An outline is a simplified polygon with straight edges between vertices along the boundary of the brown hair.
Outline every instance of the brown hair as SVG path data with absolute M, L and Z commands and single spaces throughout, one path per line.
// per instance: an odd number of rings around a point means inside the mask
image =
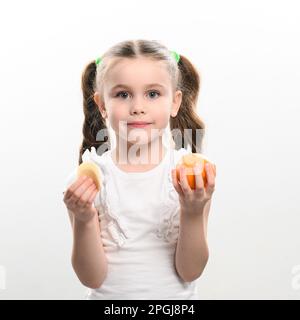
M 202 141 L 205 127 L 204 123 L 198 115 L 196 111 L 196 106 L 199 92 L 200 82 L 200 76 L 196 69 L 186 57 L 180 54 L 180 59 L 178 64 L 167 48 L 156 40 L 127 40 L 119 43 L 115 45 L 102 55 L 100 65 L 96 65 L 95 61 L 90 62 L 85 68 L 83 72 L 81 85 L 83 93 L 83 104 L 84 120 L 82 132 L 83 138 L 79 153 L 79 164 L 82 164 L 82 155 L 86 149 L 93 147 L 97 148 L 101 146 L 101 149 L 110 149 L 110 142 L 107 135 L 102 139 L 99 140 L 98 132 L 108 130 L 105 120 L 102 116 L 94 99 L 94 94 L 97 90 L 102 96 L 102 84 L 109 69 L 115 61 L 121 58 L 137 58 L 142 56 L 150 58 L 154 60 L 163 60 L 170 74 L 174 90 L 182 90 L 182 101 L 180 107 L 176 116 L 170 118 L 170 129 L 172 133 L 176 132 L 180 134 L 174 134 L 175 148 L 178 149 L 190 145 L 193 153 L 197 152 L 201 152 Z M 200 140 L 196 143 L 196 135 L 198 140 L 200 131 Z M 185 139 L 182 139 L 183 135 Z

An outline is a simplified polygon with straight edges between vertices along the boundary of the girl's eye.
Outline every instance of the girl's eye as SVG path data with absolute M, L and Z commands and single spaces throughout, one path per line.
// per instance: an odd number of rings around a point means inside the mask
M 126 91 L 121 91 L 117 93 L 116 96 L 117 97 L 121 96 L 122 98 L 125 97 L 125 98 L 127 97 L 122 94 L 128 94 L 128 92 Z M 149 93 L 154 93 L 158 95 L 159 97 L 160 93 L 156 91 L 149 91 Z M 153 97 L 153 95 L 150 96 Z
M 115 97 L 119 97 L 121 94 L 123 98 L 123 94 L 128 92 L 124 91 L 121 91 L 117 93 Z
M 154 93 L 158 95 L 159 97 L 160 93 L 156 91 L 150 91 L 150 93 Z M 152 97 L 153 97 L 153 96 L 152 95 Z

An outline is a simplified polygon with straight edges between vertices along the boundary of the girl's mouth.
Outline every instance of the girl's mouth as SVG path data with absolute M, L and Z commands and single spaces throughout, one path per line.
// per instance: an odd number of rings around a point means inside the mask
M 139 128 L 143 128 L 151 125 L 151 123 L 141 122 L 134 122 L 126 124 L 131 127 Z

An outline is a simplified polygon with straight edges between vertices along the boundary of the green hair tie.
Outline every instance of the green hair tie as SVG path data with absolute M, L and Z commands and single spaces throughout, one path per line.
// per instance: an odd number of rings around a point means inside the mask
M 175 51 L 171 51 L 171 53 L 176 61 L 178 63 L 180 59 L 180 55 Z
M 95 60 L 95 62 L 97 66 L 101 63 L 102 59 L 103 58 L 99 57 Z

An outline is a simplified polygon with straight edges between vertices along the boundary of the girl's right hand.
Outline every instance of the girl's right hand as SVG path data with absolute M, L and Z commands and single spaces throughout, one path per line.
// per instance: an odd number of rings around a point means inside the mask
M 98 191 L 95 184 L 92 179 L 86 176 L 81 176 L 71 185 L 69 187 L 64 194 L 63 200 L 66 206 L 73 214 L 75 219 L 81 222 L 89 222 L 94 216 L 97 212 L 96 208 L 92 206 L 96 195 Z

